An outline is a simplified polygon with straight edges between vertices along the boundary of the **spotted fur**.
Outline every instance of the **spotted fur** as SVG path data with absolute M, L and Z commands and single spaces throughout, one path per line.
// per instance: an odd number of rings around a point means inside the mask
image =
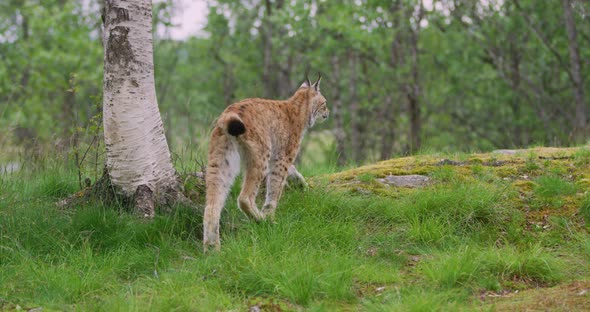
M 329 111 L 326 105 L 326 100 L 320 93 L 320 78 L 312 85 L 307 79 L 289 100 L 272 100 L 256 98 L 246 99 L 231 105 L 221 114 L 211 135 L 206 176 L 207 189 L 204 222 L 203 242 L 205 251 L 210 247 L 220 249 L 219 226 L 220 215 L 231 186 L 240 169 L 240 163 L 244 164 L 244 175 L 242 187 L 238 200 L 238 207 L 250 218 L 258 221 L 268 218 L 274 219 L 275 210 L 287 177 L 290 174 L 304 183 L 304 179 L 293 165 L 301 144 L 303 136 L 307 129 L 315 124 L 317 120 L 322 121 L 328 118 Z M 266 198 L 262 210 L 258 209 L 255 200 L 262 181 L 266 179 Z

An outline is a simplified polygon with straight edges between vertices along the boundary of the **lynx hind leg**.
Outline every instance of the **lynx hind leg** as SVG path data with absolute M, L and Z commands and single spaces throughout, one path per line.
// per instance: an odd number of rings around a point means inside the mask
M 267 190 L 265 203 L 263 208 L 264 216 L 269 218 L 272 220 L 274 219 L 275 211 L 279 200 L 281 196 L 284 185 L 288 175 L 289 171 L 288 169 L 290 165 L 285 161 L 277 161 L 271 165 L 271 170 L 267 178 Z
M 249 151 L 245 151 L 245 165 L 246 169 L 244 175 L 242 188 L 238 200 L 238 207 L 250 218 L 259 221 L 263 219 L 263 215 L 256 205 L 256 199 L 260 186 L 266 175 L 268 164 L 268 152 L 264 151 L 255 153 Z M 260 157 L 260 154 L 265 156 Z
M 230 189 L 236 176 L 239 172 L 240 164 L 240 157 L 237 148 L 236 143 L 232 141 L 225 135 L 215 135 L 215 132 L 211 139 L 207 171 L 206 172 L 206 206 L 203 221 L 203 239 L 204 251 L 206 252 L 209 247 L 213 247 L 218 251 L 220 247 L 219 227 L 221 212 L 223 208 Z

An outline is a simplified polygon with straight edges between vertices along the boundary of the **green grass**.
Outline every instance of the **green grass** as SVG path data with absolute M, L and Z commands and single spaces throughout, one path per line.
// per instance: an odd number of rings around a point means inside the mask
M 360 175 L 356 178 L 361 182 L 366 183 L 370 183 L 374 181 L 376 177 L 372 174 L 370 173 L 367 173 Z
M 576 166 L 582 166 L 590 164 L 590 149 L 586 148 L 580 148 L 579 150 L 575 152 L 573 156 L 575 161 Z
M 532 203 L 532 209 L 542 209 L 547 208 L 558 209 L 564 205 L 566 197 L 574 195 L 578 189 L 575 184 L 563 178 L 560 175 L 553 173 L 542 175 L 535 180 L 536 184 L 533 189 L 535 197 Z
M 439 287 L 445 289 L 450 289 L 458 286 L 491 290 L 514 287 L 514 283 L 532 283 L 538 285 L 557 283 L 563 278 L 561 273 L 565 269 L 557 257 L 537 246 L 533 246 L 528 249 L 521 251 L 511 247 L 505 248 L 486 248 L 478 247 L 472 248 L 467 246 L 452 254 L 445 253 L 438 255 L 432 260 L 423 263 L 421 268 L 428 280 Z
M 586 194 L 583 199 L 579 209 L 579 213 L 580 215 L 584 220 L 587 227 L 590 227 L 590 194 Z
M 535 156 L 531 156 L 529 157 L 528 157 L 523 168 L 523 171 L 530 174 L 534 173 L 538 170 L 542 168 L 541 167 L 538 163 Z
M 459 177 L 455 171 L 452 166 L 445 165 L 438 168 L 438 169 L 431 173 L 431 176 L 435 181 L 440 182 L 449 182 L 456 181 Z
M 574 194 L 577 190 L 575 184 L 565 180 L 557 175 L 545 175 L 540 177 L 536 180 L 537 186 L 533 189 L 536 195 L 542 198 L 550 198 L 559 196 L 570 195 Z
M 492 169 L 479 165 L 474 169 L 466 169 L 473 179 L 449 165 L 436 168 L 430 175 L 436 182 L 430 187 L 401 193 L 395 197 L 357 194 L 317 185 L 308 190 L 287 190 L 280 202 L 275 223 L 250 221 L 236 208 L 235 197 L 239 188 L 235 186 L 222 215 L 222 248 L 221 252 L 203 255 L 201 242 L 202 211 L 179 206 L 173 213 L 157 216 L 151 221 L 142 221 L 123 209 L 96 202 L 64 211 L 55 205 L 56 201 L 78 190 L 76 173 L 55 166 L 37 174 L 21 173 L 0 177 L 0 309 L 25 309 L 101 311 L 244 310 L 256 305 L 267 311 L 309 310 L 314 311 L 354 310 L 369 311 L 447 311 L 480 309 L 481 303 L 475 298 L 483 291 L 510 291 L 555 285 L 577 279 L 590 278 L 590 248 L 587 231 L 566 217 L 550 218 L 548 229 L 532 230 L 515 200 L 519 194 L 510 183 L 493 175 Z M 572 183 L 562 178 L 550 175 L 537 178 L 533 194 L 550 198 L 570 196 L 577 191 Z M 589 203 L 587 195 L 581 202 L 578 214 L 587 220 Z M 372 183 L 375 175 L 367 174 L 358 178 Z

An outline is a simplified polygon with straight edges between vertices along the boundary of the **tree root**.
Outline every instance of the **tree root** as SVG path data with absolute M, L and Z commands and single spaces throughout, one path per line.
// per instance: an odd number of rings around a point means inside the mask
M 163 192 L 163 196 L 157 197 L 155 193 L 146 185 L 139 185 L 133 196 L 124 196 L 117 187 L 112 184 L 107 170 L 105 169 L 101 178 L 96 181 L 94 185 L 87 184 L 85 188 L 56 203 L 57 206 L 64 209 L 69 209 L 95 202 L 99 202 L 109 206 L 121 207 L 123 209 L 135 212 L 140 216 L 146 218 L 154 218 L 157 206 L 162 213 L 169 213 L 174 210 L 174 206 L 178 204 L 191 207 L 198 207 L 203 201 L 205 192 L 204 181 L 204 175 L 200 173 L 186 175 L 185 177 L 178 177 L 178 183 L 176 187 L 172 186 Z
M 56 203 L 58 207 L 66 208 L 70 208 L 75 206 L 87 204 L 91 202 L 100 202 L 105 203 L 108 205 L 118 205 L 125 206 L 129 204 L 130 200 L 123 196 L 117 195 L 121 192 L 112 184 L 106 167 L 101 177 L 96 181 L 94 185 L 90 185 L 87 182 L 85 188 Z
M 134 195 L 134 211 L 138 213 L 141 216 L 145 218 L 153 218 L 155 215 L 155 209 L 156 201 L 154 197 L 154 193 L 147 185 L 143 184 L 138 186 L 136 191 Z

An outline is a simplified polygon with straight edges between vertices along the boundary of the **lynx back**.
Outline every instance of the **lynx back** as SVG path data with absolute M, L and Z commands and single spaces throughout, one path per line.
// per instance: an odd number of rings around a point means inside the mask
M 329 112 L 325 99 L 320 92 L 321 75 L 312 85 L 308 78 L 288 100 L 272 100 L 256 98 L 246 99 L 231 105 L 220 115 L 211 135 L 208 157 L 208 165 L 206 173 L 206 183 L 207 187 L 204 220 L 203 242 L 205 251 L 210 247 L 220 248 L 219 226 L 220 216 L 231 186 L 240 170 L 240 164 L 243 164 L 243 183 L 238 199 L 238 207 L 250 218 L 258 221 L 268 218 L 272 220 L 288 174 L 303 179 L 293 165 L 306 129 L 314 125 L 316 121 L 323 121 L 328 118 Z M 266 181 L 266 197 L 262 210 L 257 209 L 256 198 L 262 181 Z

